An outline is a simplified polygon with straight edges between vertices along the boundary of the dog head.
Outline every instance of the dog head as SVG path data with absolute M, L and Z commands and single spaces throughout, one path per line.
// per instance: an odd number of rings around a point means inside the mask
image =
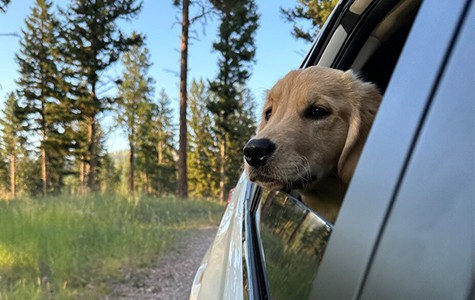
M 321 180 L 330 174 L 337 174 L 343 183 L 350 181 L 382 96 L 374 85 L 360 80 L 350 71 L 345 72 L 334 69 L 319 67 L 310 67 L 306 69 L 292 71 L 276 83 L 268 93 L 262 114 L 262 118 L 257 133 L 244 147 L 245 168 L 249 179 L 271 189 L 305 189 L 308 185 Z

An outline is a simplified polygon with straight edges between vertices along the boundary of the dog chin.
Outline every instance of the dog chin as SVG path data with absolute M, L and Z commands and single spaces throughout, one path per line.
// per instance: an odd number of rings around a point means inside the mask
M 312 177 L 308 179 L 304 179 L 300 178 L 294 181 L 285 181 L 272 178 L 263 175 L 250 172 L 248 174 L 249 180 L 258 184 L 264 188 L 272 190 L 279 190 L 283 189 L 288 190 L 296 189 L 301 190 L 299 189 L 304 189 L 309 185 L 315 182 L 317 178 L 312 176 Z
M 280 190 L 284 188 L 284 184 L 279 182 L 274 181 L 272 182 L 268 181 L 264 181 L 256 180 L 257 181 L 253 181 L 260 185 L 262 187 L 266 189 L 273 190 Z

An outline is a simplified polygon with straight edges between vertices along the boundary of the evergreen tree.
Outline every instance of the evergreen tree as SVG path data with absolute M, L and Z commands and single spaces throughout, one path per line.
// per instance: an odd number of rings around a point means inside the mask
M 144 137 L 142 146 L 142 160 L 144 173 L 149 175 L 149 183 L 158 194 L 163 195 L 172 194 L 176 193 L 177 180 L 176 153 L 174 137 L 175 127 L 173 123 L 173 111 L 170 106 L 171 102 L 163 89 L 158 97 L 158 103 L 152 106 L 152 115 L 150 126 L 143 126 L 141 135 Z M 152 158 L 157 164 L 152 164 Z
M 19 91 L 26 103 L 31 124 L 30 128 L 35 135 L 40 137 L 40 148 L 42 183 L 42 190 L 44 197 L 50 188 L 54 188 L 51 183 L 54 177 L 56 182 L 55 186 L 58 190 L 61 185 L 61 181 L 66 155 L 64 151 L 69 148 L 64 134 L 68 127 L 69 102 L 60 88 L 65 86 L 57 66 L 58 22 L 51 12 L 52 2 L 45 0 L 37 0 L 30 14 L 25 23 L 26 28 L 22 32 L 21 48 L 17 58 L 21 76 L 17 83 L 20 87 Z
M 134 181 L 135 177 L 135 159 L 139 141 L 143 138 L 140 134 L 140 127 L 146 122 L 142 119 L 151 113 L 151 100 L 153 89 L 153 79 L 147 75 L 150 65 L 151 67 L 149 49 L 139 46 L 133 46 L 130 51 L 125 53 L 122 61 L 124 65 L 125 69 L 122 82 L 119 86 L 119 92 L 117 121 L 124 129 L 127 135 L 129 146 L 129 191 L 134 193 L 135 187 Z M 134 32 L 132 38 L 136 37 Z
M 100 75 L 119 59 L 120 54 L 128 50 L 132 45 L 140 45 L 142 38 L 137 35 L 126 37 L 118 27 L 117 21 L 121 19 L 129 19 L 137 15 L 143 5 L 134 0 L 103 1 L 87 0 L 73 0 L 67 11 L 61 11 L 65 19 L 64 29 L 62 33 L 64 41 L 67 42 L 67 48 L 62 52 L 69 57 L 68 62 L 71 66 L 71 70 L 75 72 L 72 82 L 74 86 L 73 93 L 79 110 L 87 129 L 87 142 L 84 160 L 84 173 L 87 178 L 87 186 L 89 190 L 95 190 L 96 174 L 99 160 L 98 145 L 95 143 L 98 129 L 98 115 L 108 109 L 108 104 L 114 100 L 101 95 L 100 90 L 101 86 L 104 82 Z
M 190 26 L 189 14 L 190 0 L 181 0 L 182 20 L 182 26 L 180 54 L 180 95 L 179 128 L 178 170 L 178 195 L 183 198 L 188 198 L 188 186 L 187 163 L 187 124 L 186 120 L 187 110 L 187 84 L 188 62 L 189 24 Z M 173 0 L 175 5 L 179 5 L 181 1 L 177 0 Z
M 228 172 L 225 184 L 226 191 L 233 188 L 243 170 L 243 157 L 242 150 L 247 141 L 256 133 L 255 108 L 255 101 L 248 89 L 243 89 L 240 93 L 240 100 L 239 98 L 240 109 L 228 118 L 228 122 L 230 126 L 230 131 L 228 143 L 229 143 L 226 164 L 228 168 Z
M 109 153 L 105 153 L 102 158 L 102 166 L 99 173 L 99 181 L 101 186 L 101 190 L 108 193 L 112 193 L 116 192 L 120 181 L 120 170 L 116 166 L 113 159 Z
M 154 118 L 158 113 L 158 105 L 150 101 L 144 102 L 140 112 L 137 116 L 138 120 L 137 132 L 136 133 L 138 138 L 136 145 L 136 156 L 135 163 L 137 172 L 135 172 L 137 190 L 149 194 L 158 193 L 158 173 L 158 160 L 157 155 L 158 131 L 154 122 Z
M 9 162 L 10 190 L 11 198 L 15 198 L 17 190 L 17 171 L 18 157 L 25 147 L 26 139 L 23 133 L 25 129 L 25 113 L 24 108 L 20 107 L 18 100 L 14 93 L 10 93 L 7 97 L 2 113 L 2 117 L 0 120 L 2 138 L 4 155 L 8 158 Z
M 213 133 L 213 118 L 206 105 L 209 101 L 209 95 L 206 89 L 205 83 L 201 80 L 197 81 L 193 80 L 190 87 L 189 103 L 190 107 L 190 116 L 188 120 L 189 128 L 189 146 L 188 150 L 189 164 L 189 175 L 190 191 L 193 196 L 198 197 L 219 197 L 219 164 L 218 160 L 219 152 L 216 137 Z
M 338 2 L 338 0 L 297 0 L 297 5 L 293 8 L 287 9 L 281 8 L 281 13 L 285 20 L 294 25 L 293 26 L 292 35 L 297 38 L 311 42 L 315 39 L 318 32 Z M 303 20 L 307 22 L 311 21 L 311 25 L 308 29 L 298 21 Z
M 5 13 L 8 5 L 10 2 L 10 0 L 0 0 L 0 11 Z
M 179 122 L 179 137 L 178 160 L 178 195 L 183 198 L 188 198 L 188 187 L 187 154 L 188 148 L 187 133 L 188 132 L 187 125 L 187 92 L 188 58 L 189 32 L 190 25 L 195 21 L 206 19 L 206 16 L 212 11 L 208 8 L 209 2 L 205 0 L 201 1 L 179 0 L 173 0 L 173 4 L 181 9 L 182 15 L 181 21 L 182 21 L 181 43 L 180 50 L 180 89 Z M 200 6 L 200 13 L 190 19 L 189 11 L 193 4 Z
M 115 173 L 115 169 L 112 164 L 111 158 L 106 148 L 106 139 L 104 134 L 100 127 L 96 127 L 99 129 L 96 133 L 95 143 L 97 146 L 97 168 L 96 172 L 97 176 L 95 178 L 94 186 L 98 187 L 102 191 L 111 191 L 113 188 L 117 179 L 117 174 Z
M 3 141 L 0 135 L 0 199 L 3 199 L 8 197 L 8 192 L 10 181 L 9 183 L 8 168 L 8 162 L 6 157 L 5 156 L 5 146 Z
M 258 28 L 258 19 L 257 8 L 254 0 L 240 0 L 236 1 L 226 0 L 211 0 L 217 11 L 221 21 L 219 29 L 218 41 L 213 44 L 213 48 L 219 52 L 218 67 L 219 71 L 216 79 L 210 83 L 210 90 L 217 96 L 209 103 L 208 107 L 215 116 L 216 127 L 219 140 L 220 156 L 220 199 L 224 200 L 225 194 L 226 170 L 226 162 L 229 136 L 233 129 L 228 122 L 230 117 L 242 109 L 240 94 L 247 79 L 249 78 L 251 66 L 255 53 L 254 38 L 256 29 Z

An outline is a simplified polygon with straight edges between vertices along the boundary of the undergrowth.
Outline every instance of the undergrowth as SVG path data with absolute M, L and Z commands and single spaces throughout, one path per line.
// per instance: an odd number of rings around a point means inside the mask
M 130 197 L 115 195 L 97 195 L 95 196 L 65 196 L 40 199 L 22 199 L 11 201 L 0 201 L 0 299 L 96 299 L 108 294 L 110 283 L 121 281 L 121 270 L 147 266 L 159 255 L 171 247 L 177 239 L 185 230 L 208 224 L 218 224 L 224 209 L 223 205 L 217 202 L 200 200 L 181 200 L 172 198 Z

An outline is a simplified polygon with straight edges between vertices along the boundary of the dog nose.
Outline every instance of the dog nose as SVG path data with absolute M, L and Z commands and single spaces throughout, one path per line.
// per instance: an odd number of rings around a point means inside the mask
M 244 158 L 249 165 L 255 167 L 259 167 L 265 165 L 268 158 L 272 155 L 276 148 L 275 144 L 268 139 L 251 139 L 245 146 L 243 150 Z

